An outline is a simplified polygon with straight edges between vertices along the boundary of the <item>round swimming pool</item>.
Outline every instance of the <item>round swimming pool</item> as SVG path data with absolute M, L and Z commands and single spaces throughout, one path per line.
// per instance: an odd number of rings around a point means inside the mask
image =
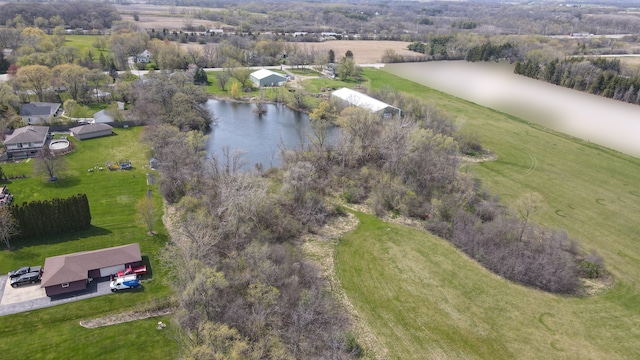
M 69 147 L 69 141 L 67 140 L 52 140 L 49 146 L 49 149 L 54 150 L 63 150 Z

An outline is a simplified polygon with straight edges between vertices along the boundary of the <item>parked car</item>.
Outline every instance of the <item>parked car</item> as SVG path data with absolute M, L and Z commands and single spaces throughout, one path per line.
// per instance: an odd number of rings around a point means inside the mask
M 145 264 L 137 266 L 132 267 L 132 266 L 127 267 L 124 271 L 119 271 L 116 275 L 120 277 L 132 274 L 141 275 L 146 274 L 147 270 L 147 268 Z
M 15 277 L 11 279 L 11 286 L 15 288 L 17 286 L 29 283 L 30 284 L 35 284 L 35 283 L 40 281 L 41 279 L 41 273 L 42 272 L 39 271 L 35 272 L 31 272 Z
M 25 266 L 9 272 L 8 274 L 10 278 L 14 278 L 25 274 L 33 272 L 37 272 L 40 273 L 42 268 L 41 266 L 36 266 L 28 267 L 30 266 Z
M 110 284 L 110 288 L 113 293 L 119 290 L 135 288 L 141 285 L 135 274 L 131 275 L 127 275 L 123 277 L 116 277 Z

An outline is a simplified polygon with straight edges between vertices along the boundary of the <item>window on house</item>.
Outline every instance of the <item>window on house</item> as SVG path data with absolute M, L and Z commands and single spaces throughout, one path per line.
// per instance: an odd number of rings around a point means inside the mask
M 17 148 L 22 148 L 23 146 L 23 144 L 22 143 L 18 143 L 17 146 Z
M 69 287 L 69 283 L 65 283 L 61 284 L 62 288 L 68 288 Z

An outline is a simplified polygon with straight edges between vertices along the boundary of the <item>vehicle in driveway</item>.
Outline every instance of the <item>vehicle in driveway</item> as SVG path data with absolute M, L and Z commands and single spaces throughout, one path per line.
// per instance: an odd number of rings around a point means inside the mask
M 28 267 L 30 266 L 25 266 L 9 272 L 8 274 L 10 278 L 13 278 L 29 273 L 41 272 L 42 267 L 40 266 L 36 266 Z
M 110 288 L 113 293 L 119 290 L 130 289 L 140 286 L 140 283 L 135 274 L 127 275 L 123 277 L 116 277 L 110 284 Z
M 35 272 L 31 272 L 15 277 L 11 279 L 11 286 L 15 288 L 16 287 L 25 284 L 34 284 L 40 281 L 41 279 L 41 273 L 42 272 L 39 271 Z
M 129 266 L 123 271 L 119 271 L 116 275 L 120 277 L 132 274 L 141 275 L 146 274 L 147 270 L 147 269 L 146 265 L 142 264 L 144 265 L 134 266 Z

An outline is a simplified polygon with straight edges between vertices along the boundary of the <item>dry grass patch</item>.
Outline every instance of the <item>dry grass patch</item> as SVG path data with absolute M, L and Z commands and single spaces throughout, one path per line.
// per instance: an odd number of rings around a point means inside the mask
M 316 50 L 322 53 L 328 53 L 329 50 L 334 50 L 337 62 L 350 49 L 354 55 L 354 59 L 357 64 L 364 64 L 377 63 L 381 62 L 382 57 L 387 49 L 391 49 L 400 55 L 407 55 L 411 56 L 420 55 L 407 49 L 409 43 L 401 41 L 345 40 L 336 40 L 334 41 L 327 41 L 319 43 L 298 43 L 298 46 Z

